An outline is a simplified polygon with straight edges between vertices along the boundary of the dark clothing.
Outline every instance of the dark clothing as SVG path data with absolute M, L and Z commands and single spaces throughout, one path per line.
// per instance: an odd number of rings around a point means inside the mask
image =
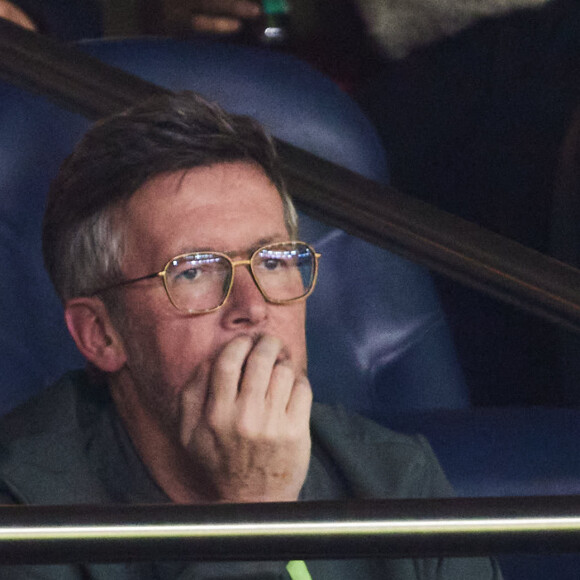
M 560 149 L 574 110 L 580 101 L 580 3 L 576 0 L 552 0 L 540 8 L 517 11 L 501 17 L 485 19 L 461 33 L 417 51 L 404 60 L 388 63 L 360 94 L 360 102 L 373 121 L 385 143 L 394 187 L 544 253 L 554 253 L 552 233 L 566 228 L 578 231 L 573 211 L 567 210 L 559 224 L 554 222 L 554 201 L 552 194 L 558 169 Z M 571 349 L 564 361 L 554 325 L 439 275 L 436 279 L 474 405 L 579 405 L 580 397 L 578 374 L 568 367 L 568 361 L 578 359 L 578 349 Z
M 106 389 L 92 385 L 82 371 L 67 375 L 57 384 L 6 417 L 0 425 L 0 502 L 14 504 L 69 504 L 162 503 L 170 501 L 153 480 L 138 456 L 117 414 Z M 429 446 L 423 438 L 399 435 L 362 418 L 348 415 L 343 411 L 315 404 L 312 415 L 312 456 L 307 478 L 301 493 L 301 500 L 429 497 L 449 495 L 450 488 Z M 93 579 L 132 579 L 287 578 L 284 562 L 230 563 L 203 563 L 147 562 L 141 563 L 107 565 L 11 567 L 0 568 L 0 578 Z M 387 579 L 400 580 L 423 579 L 489 580 L 501 577 L 490 561 L 485 559 L 409 560 L 387 560 L 317 561 L 307 562 L 313 579 Z

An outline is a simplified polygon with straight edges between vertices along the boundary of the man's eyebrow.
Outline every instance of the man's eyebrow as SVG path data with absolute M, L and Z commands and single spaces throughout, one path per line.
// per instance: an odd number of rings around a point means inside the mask
M 263 246 L 280 241 L 285 241 L 285 238 L 278 236 L 269 236 L 271 237 L 261 238 L 249 247 L 242 250 L 219 250 L 214 248 L 206 247 L 197 248 L 193 249 L 190 247 L 185 248 L 176 255 L 184 255 L 200 253 L 217 252 L 227 255 L 228 257 L 232 257 L 242 255 L 250 255 L 255 251 Z
M 241 256 L 245 255 L 249 256 L 253 254 L 257 250 L 265 245 L 273 243 L 277 241 L 281 241 L 277 235 L 276 237 L 260 238 L 255 244 L 240 251 L 240 250 L 227 251 L 223 252 L 230 257 Z

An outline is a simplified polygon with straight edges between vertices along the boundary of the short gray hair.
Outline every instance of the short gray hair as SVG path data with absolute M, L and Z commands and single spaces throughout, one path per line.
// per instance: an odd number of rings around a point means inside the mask
M 120 217 L 123 206 L 142 185 L 157 175 L 227 162 L 246 161 L 259 166 L 277 189 L 283 202 L 285 222 L 290 238 L 297 237 L 297 213 L 285 186 L 273 141 L 256 121 L 246 116 L 232 115 L 192 92 L 156 96 L 124 112 L 97 123 L 87 133 L 61 168 L 50 188 L 43 225 L 43 252 L 45 265 L 58 294 L 63 302 L 75 297 L 90 295 L 100 288 L 122 281 L 121 264 L 124 246 L 123 226 Z

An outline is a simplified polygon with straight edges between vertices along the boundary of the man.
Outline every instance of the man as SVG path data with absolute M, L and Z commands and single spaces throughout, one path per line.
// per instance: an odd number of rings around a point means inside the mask
M 192 94 L 158 97 L 94 126 L 63 166 L 50 190 L 42 235 L 46 266 L 65 307 L 65 316 L 70 332 L 89 363 L 88 372 L 74 372 L 2 421 L 0 465 L 0 499 L 5 503 L 48 504 L 176 503 L 197 504 L 381 497 L 426 497 L 449 494 L 448 485 L 424 439 L 397 435 L 367 421 L 311 403 L 312 396 L 307 377 L 304 301 L 315 286 L 318 256 L 307 244 L 297 241 L 297 215 L 284 188 L 273 145 L 253 120 L 227 114 Z M 80 565 L 0 569 L 0 578 L 109 578 L 299 578 L 286 562 L 244 563 L 179 563 L 147 562 L 122 565 Z M 491 562 L 486 559 L 315 561 L 306 564 L 313 579 L 488 579 L 501 577 Z

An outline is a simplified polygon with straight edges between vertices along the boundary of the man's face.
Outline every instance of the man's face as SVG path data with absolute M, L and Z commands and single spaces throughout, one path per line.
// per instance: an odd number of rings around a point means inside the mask
M 304 301 L 281 306 L 265 302 L 246 267 L 237 267 L 230 296 L 222 309 L 197 316 L 178 311 L 169 301 L 160 278 L 146 280 L 123 288 L 121 297 L 125 312 L 118 323 L 127 356 L 127 363 L 112 379 L 113 392 L 124 407 L 143 413 L 171 431 L 178 428 L 183 392 L 192 385 L 207 384 L 201 378 L 209 376 L 213 361 L 227 343 L 239 335 L 259 336 L 271 335 L 283 341 L 291 365 L 298 376 L 306 373 L 305 318 Z M 270 242 L 287 240 L 289 235 L 285 227 L 282 202 L 276 189 L 260 169 L 248 163 L 234 162 L 158 176 L 139 189 L 129 201 L 122 216 L 126 230 L 126 251 L 121 265 L 126 279 L 139 277 L 160 270 L 174 256 L 196 250 L 212 250 L 226 253 L 235 259 L 245 259 L 257 248 Z M 195 407 L 195 413 L 201 413 L 206 394 L 206 388 L 197 388 L 193 400 L 188 396 L 189 403 Z

